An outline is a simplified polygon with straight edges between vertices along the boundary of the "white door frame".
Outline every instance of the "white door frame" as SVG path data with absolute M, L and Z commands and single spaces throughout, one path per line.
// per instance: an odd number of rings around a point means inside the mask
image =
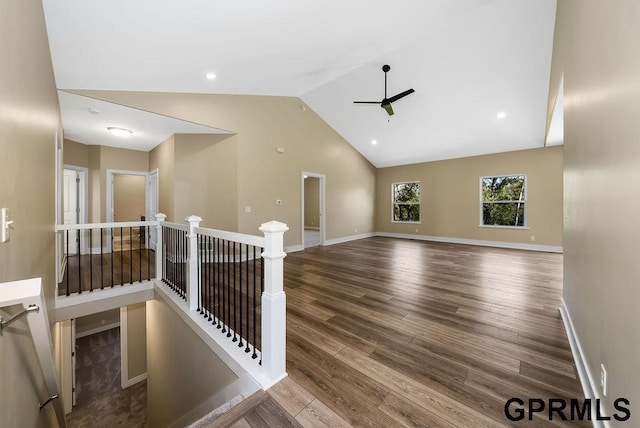
M 78 194 L 78 208 L 80 208 L 80 215 L 78 219 L 78 224 L 84 224 L 88 223 L 88 168 L 84 167 L 67 164 L 63 164 L 63 170 L 69 170 L 76 171 L 79 180 L 79 185 L 77 190 Z M 83 238 L 81 242 L 80 251 L 81 254 L 89 254 L 88 239 L 83 231 Z M 64 242 L 63 238 L 62 242 Z
M 65 413 L 69 414 L 75 404 L 75 376 L 74 353 L 76 352 L 75 345 L 75 333 L 73 320 L 66 320 L 58 322 L 59 330 L 59 346 L 61 355 L 60 358 L 60 368 L 61 391 L 64 401 Z
M 305 185 L 305 176 L 310 177 L 314 177 L 319 179 L 320 207 L 320 246 L 324 246 L 326 238 L 325 203 L 325 182 L 326 178 L 324 174 L 302 171 L 301 174 L 301 247 L 303 251 L 305 248 L 305 237 L 304 220 L 305 212 L 304 208 L 305 202 L 305 191 L 304 193 Z
M 66 164 L 64 164 L 63 169 L 74 170 L 78 173 L 78 178 L 80 178 L 79 195 L 79 203 L 80 211 L 79 224 L 84 224 L 88 223 L 88 168 Z
M 106 169 L 106 182 L 107 186 L 106 199 L 106 223 L 114 223 L 114 207 L 113 209 L 114 196 L 113 181 L 114 175 L 133 175 L 146 177 L 145 186 L 145 213 L 148 212 L 149 207 L 148 206 L 147 185 L 149 173 L 142 171 L 111 169 Z M 112 242 L 111 231 L 106 234 L 108 235 L 106 252 L 112 252 Z

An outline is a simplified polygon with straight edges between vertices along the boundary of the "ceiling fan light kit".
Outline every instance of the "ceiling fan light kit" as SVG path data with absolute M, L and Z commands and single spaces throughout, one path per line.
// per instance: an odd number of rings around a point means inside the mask
M 384 98 L 380 101 L 354 101 L 355 104 L 379 104 L 387 113 L 390 116 L 394 114 L 391 104 L 396 101 L 416 91 L 412 88 L 397 94 L 391 97 L 387 97 L 387 74 L 390 70 L 390 66 L 386 64 L 381 67 L 385 77 L 385 81 Z

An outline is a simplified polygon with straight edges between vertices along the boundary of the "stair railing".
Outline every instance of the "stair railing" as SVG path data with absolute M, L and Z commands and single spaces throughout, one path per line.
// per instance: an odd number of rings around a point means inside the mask
M 11 324 L 25 316 L 29 327 L 35 350 L 42 372 L 47 393 L 46 397 L 38 406 L 40 410 L 49 403 L 53 405 L 58 423 L 60 428 L 66 428 L 66 419 L 56 370 L 51 333 L 42 287 L 41 277 L 32 279 L 9 282 L 0 284 L 0 308 L 18 305 L 22 306 L 23 310 L 6 321 L 0 317 L 0 334 L 5 335 L 11 332 Z

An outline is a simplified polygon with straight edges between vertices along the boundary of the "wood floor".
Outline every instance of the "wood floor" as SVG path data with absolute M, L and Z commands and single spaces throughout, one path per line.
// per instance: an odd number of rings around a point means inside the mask
M 252 427 L 271 426 L 338 427 L 358 426 L 384 427 L 407 426 L 437 427 L 566 426 L 591 426 L 588 422 L 547 420 L 548 413 L 535 414 L 532 421 L 510 422 L 504 414 L 505 401 L 515 396 L 526 402 L 529 398 L 583 398 L 569 346 L 559 313 L 562 282 L 562 255 L 556 254 L 385 238 L 378 237 L 325 247 L 317 247 L 290 254 L 285 258 L 285 289 L 287 296 L 287 370 L 290 376 L 269 390 L 256 405 L 227 425 L 220 421 L 216 426 Z
M 58 286 L 58 295 L 73 294 L 80 290 L 84 292 L 145 281 L 155 277 L 155 251 L 141 248 L 136 249 L 130 248 L 129 250 L 117 251 L 101 254 L 70 255 L 66 258 L 67 264 L 62 280 Z
M 556 254 L 385 238 L 377 237 L 289 254 L 285 260 L 285 284 L 287 296 L 287 363 L 288 379 L 268 391 L 303 426 L 366 426 L 381 427 L 406 426 L 443 427 L 545 426 L 591 426 L 586 422 L 547 421 L 548 413 L 535 414 L 534 421 L 510 422 L 503 412 L 508 398 L 583 398 L 565 331 L 559 314 L 562 280 L 562 255 Z

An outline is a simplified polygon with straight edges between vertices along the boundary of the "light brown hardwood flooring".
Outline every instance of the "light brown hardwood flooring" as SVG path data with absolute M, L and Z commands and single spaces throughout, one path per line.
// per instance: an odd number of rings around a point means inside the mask
M 532 421 L 512 422 L 504 416 L 504 404 L 510 397 L 584 399 L 559 311 L 562 287 L 562 254 L 557 254 L 377 237 L 289 254 L 285 260 L 285 290 L 287 294 L 287 370 L 290 376 L 267 392 L 302 426 L 361 426 L 384 427 L 407 426 L 441 427 L 562 426 L 591 426 L 587 422 L 547 420 L 546 413 L 536 415 Z M 257 426 L 249 420 L 240 419 L 237 426 Z

